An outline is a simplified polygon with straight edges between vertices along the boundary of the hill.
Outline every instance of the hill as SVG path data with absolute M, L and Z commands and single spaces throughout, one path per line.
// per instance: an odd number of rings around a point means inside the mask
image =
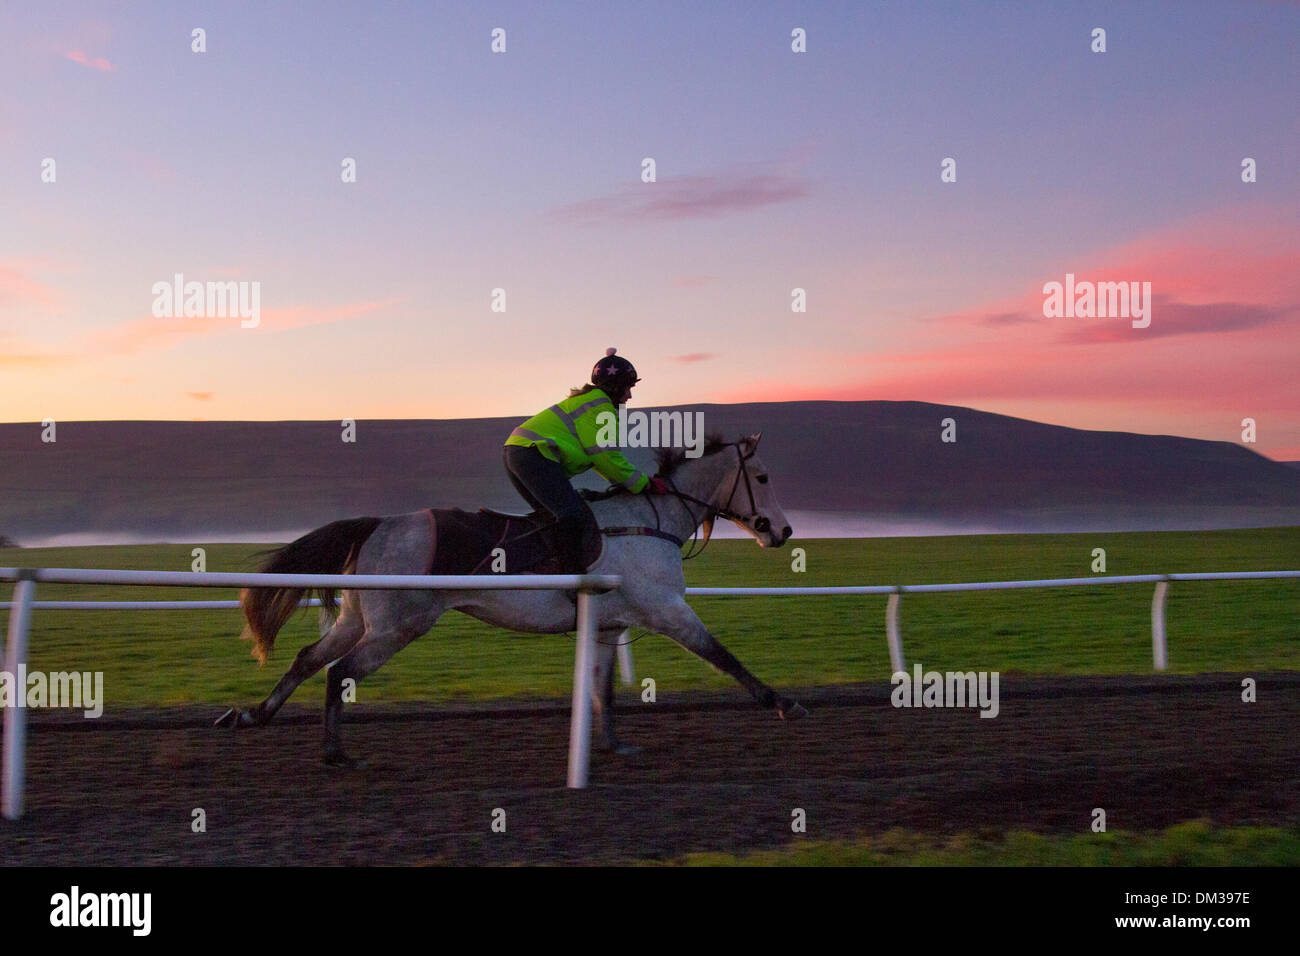
M 729 436 L 762 430 L 761 450 L 786 511 L 847 513 L 881 521 L 926 522 L 952 530 L 1046 531 L 1195 529 L 1300 524 L 1300 471 L 1229 442 L 1073 429 L 952 406 L 910 402 L 795 402 L 681 406 L 681 411 L 702 411 L 707 428 Z M 0 424 L 0 532 L 21 542 L 56 535 L 129 534 L 177 538 L 299 531 L 348 515 L 394 513 L 429 506 L 521 506 L 501 465 L 501 442 L 522 417 L 492 419 L 359 421 L 356 443 L 343 443 L 338 422 L 60 422 L 57 443 L 42 444 L 38 424 Z M 957 422 L 957 442 L 940 441 L 941 420 L 950 417 Z M 631 449 L 628 456 L 643 466 L 652 460 L 649 450 Z

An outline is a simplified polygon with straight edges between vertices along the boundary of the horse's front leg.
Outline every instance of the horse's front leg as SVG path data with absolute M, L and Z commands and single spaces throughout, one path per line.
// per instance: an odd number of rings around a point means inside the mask
M 749 691 L 756 701 L 765 708 L 774 708 L 782 719 L 791 720 L 806 716 L 807 710 L 801 705 L 789 698 L 779 694 L 747 670 L 707 629 L 691 607 L 680 598 L 664 607 L 655 609 L 652 613 L 654 619 L 653 628 L 674 640 L 709 663 L 720 671 L 729 675 Z

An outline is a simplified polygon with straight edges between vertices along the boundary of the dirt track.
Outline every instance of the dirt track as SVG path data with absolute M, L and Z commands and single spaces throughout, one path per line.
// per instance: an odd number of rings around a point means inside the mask
M 975 710 L 909 710 L 890 707 L 887 685 L 823 688 L 800 695 L 812 712 L 807 720 L 788 724 L 745 704 L 740 690 L 644 704 L 625 690 L 619 714 L 624 738 L 647 749 L 635 757 L 593 756 L 591 790 L 564 791 L 568 708 L 558 704 L 452 712 L 427 708 L 350 708 L 346 738 L 353 755 L 369 759 L 365 770 L 341 771 L 322 766 L 317 712 L 287 708 L 269 728 L 236 734 L 207 727 L 220 707 L 141 711 L 86 721 L 41 711 L 30 714 L 27 815 L 19 824 L 0 822 L 0 862 L 8 864 L 351 864 L 585 862 L 674 857 L 692 850 L 768 848 L 791 840 L 791 808 L 806 809 L 809 838 L 847 837 L 897 826 L 935 832 L 1023 829 L 1082 832 L 1094 807 L 1105 807 L 1110 829 L 1145 829 L 1203 816 L 1219 823 L 1295 824 L 1300 818 L 1300 673 L 1261 677 L 1258 703 L 1242 704 L 1239 675 L 1146 679 L 1002 680 L 1000 716 L 981 720 Z M 494 807 L 506 810 L 506 834 L 491 833 L 489 823 Z M 207 833 L 191 833 L 191 810 L 206 810 Z

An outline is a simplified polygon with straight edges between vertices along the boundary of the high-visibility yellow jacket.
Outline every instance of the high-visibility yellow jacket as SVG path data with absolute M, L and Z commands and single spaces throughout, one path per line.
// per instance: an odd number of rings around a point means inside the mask
M 570 478 L 592 468 L 613 484 L 621 484 L 633 493 L 643 491 L 650 479 L 631 464 L 616 446 L 599 447 L 596 439 L 601 424 L 596 420 L 602 412 L 617 415 L 617 408 L 603 390 L 597 388 L 564 400 L 532 417 L 513 430 L 505 444 L 536 447 L 543 456 L 560 464 Z

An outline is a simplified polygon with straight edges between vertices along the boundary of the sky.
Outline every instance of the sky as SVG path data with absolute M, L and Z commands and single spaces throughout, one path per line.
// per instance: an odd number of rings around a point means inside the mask
M 632 404 L 883 399 L 950 403 L 1071 426 L 1242 441 L 1243 418 L 1256 422 L 1254 450 L 1280 460 L 1300 460 L 1300 3 L 940 3 L 861 0 L 853 3 L 58 3 L 0 5 L 0 421 L 368 419 L 528 416 L 580 385 L 608 346 L 634 361 L 642 378 Z M 1150 283 L 1150 325 L 1119 317 L 1044 316 L 1044 285 L 1077 281 Z M 260 308 L 253 328 L 231 315 L 168 313 L 154 286 L 184 281 L 257 285 Z M 1093 29 L 1105 29 L 1106 52 L 1093 52 Z M 1243 159 L 1254 159 L 1256 182 L 1242 182 Z M 792 50 L 794 29 L 806 31 L 806 53 Z

